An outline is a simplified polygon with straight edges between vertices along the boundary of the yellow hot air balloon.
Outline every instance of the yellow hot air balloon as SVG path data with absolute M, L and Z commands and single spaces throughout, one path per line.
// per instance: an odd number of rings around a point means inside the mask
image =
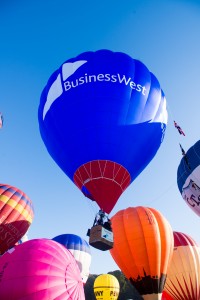
M 117 300 L 119 294 L 120 288 L 119 283 L 116 277 L 110 274 L 101 274 L 95 279 L 94 284 L 94 293 L 97 300 Z
M 160 212 L 152 208 L 139 206 L 137 207 L 130 207 L 124 210 L 119 211 L 111 218 L 114 237 L 114 246 L 110 251 L 113 258 L 126 277 L 138 291 L 144 300 L 157 300 L 161 298 L 166 278 L 168 264 L 172 257 L 174 241 L 172 228 L 169 223 Z

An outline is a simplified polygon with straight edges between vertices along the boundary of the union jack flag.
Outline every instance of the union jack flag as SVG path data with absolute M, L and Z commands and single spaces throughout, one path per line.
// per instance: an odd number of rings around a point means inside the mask
M 179 133 L 180 134 L 185 136 L 185 134 L 180 126 L 174 121 L 174 123 L 175 129 L 176 127 Z

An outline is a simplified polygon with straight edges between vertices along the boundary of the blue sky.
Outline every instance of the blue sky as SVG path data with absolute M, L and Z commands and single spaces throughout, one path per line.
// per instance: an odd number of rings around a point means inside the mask
M 158 79 L 166 96 L 169 115 L 169 119 L 164 141 L 155 158 L 123 194 L 110 215 L 114 215 L 119 210 L 127 207 L 140 205 L 153 207 L 161 212 L 169 221 L 174 231 L 180 231 L 190 235 L 200 243 L 199 230 L 200 219 L 184 202 L 178 190 L 176 179 L 177 168 L 181 158 L 179 141 L 186 150 L 198 140 L 200 123 L 199 113 L 200 61 L 199 57 L 200 49 L 200 1 L 140 0 L 126 0 L 122 1 L 110 0 L 94 1 L 40 0 L 30 1 L 21 0 L 17 1 L 0 1 L 0 34 L 1 38 L 0 57 L 0 110 L 4 115 L 4 127 L 0 132 L 1 182 L 21 188 L 32 200 L 35 208 L 35 217 L 29 231 L 29 239 L 44 237 L 50 238 L 63 233 L 71 233 L 79 235 L 87 240 L 86 233 L 91 224 L 98 209 L 97 205 L 84 197 L 78 189 L 59 168 L 48 154 L 40 136 L 37 115 L 41 92 L 51 74 L 66 60 L 86 51 L 95 51 L 99 49 L 107 49 L 124 52 L 136 59 L 141 60 Z M 92 255 L 91 273 L 101 274 L 118 269 L 109 252 L 101 252 L 91 247 Z M 186 137 L 180 136 L 173 126 L 173 120 L 177 121 L 186 133 Z

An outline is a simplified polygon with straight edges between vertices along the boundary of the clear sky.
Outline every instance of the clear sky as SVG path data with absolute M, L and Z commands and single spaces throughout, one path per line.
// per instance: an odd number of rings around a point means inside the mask
M 199 228 L 200 219 L 186 204 L 179 193 L 176 181 L 177 168 L 181 159 L 180 142 L 186 151 L 199 139 L 200 125 L 200 98 L 199 94 L 200 82 L 200 1 L 152 0 L 118 0 L 86 1 L 52 0 L 17 1 L 1 0 L 0 5 L 0 110 L 4 116 L 4 127 L 0 131 L 0 181 L 20 188 L 32 199 L 35 210 L 35 217 L 28 234 L 29 239 L 44 237 L 51 238 L 64 233 L 76 234 L 88 240 L 86 233 L 91 226 L 98 207 L 83 195 L 60 169 L 49 155 L 40 136 L 37 115 L 41 92 L 51 74 L 66 60 L 86 51 L 95 51 L 99 49 L 107 49 L 124 52 L 136 59 L 141 60 L 158 79 L 166 96 L 169 116 L 165 138 L 155 158 L 123 194 L 118 201 L 110 216 L 114 215 L 119 210 L 138 205 L 153 207 L 161 212 L 169 221 L 174 231 L 184 232 L 200 242 Z M 92 256 L 91 273 L 100 274 L 118 269 L 109 252 L 102 252 L 91 247 Z M 186 133 L 185 137 L 179 135 L 173 125 L 173 120 L 177 121 Z

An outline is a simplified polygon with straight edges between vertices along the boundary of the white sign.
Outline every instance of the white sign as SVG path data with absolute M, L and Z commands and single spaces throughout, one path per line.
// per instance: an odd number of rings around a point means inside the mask
M 102 226 L 101 237 L 111 242 L 113 242 L 113 232 L 112 232 L 108 230 L 103 227 Z

